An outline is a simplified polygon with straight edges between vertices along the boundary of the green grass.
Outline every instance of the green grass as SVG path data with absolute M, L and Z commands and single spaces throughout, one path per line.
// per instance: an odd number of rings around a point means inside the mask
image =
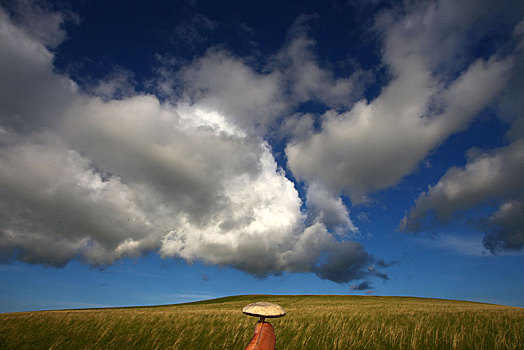
M 246 316 L 239 310 L 250 302 L 267 301 L 278 303 L 289 312 L 284 318 L 271 320 L 276 332 L 278 349 L 524 349 L 524 309 L 495 305 L 460 301 L 399 297 L 359 296 L 258 296 L 236 296 L 185 304 L 150 307 L 49 311 L 0 314 L 0 349 L 243 349 L 250 339 L 256 322 L 255 318 Z

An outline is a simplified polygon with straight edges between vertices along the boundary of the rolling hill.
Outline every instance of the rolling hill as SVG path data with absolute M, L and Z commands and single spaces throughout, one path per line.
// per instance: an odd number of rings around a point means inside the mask
M 497 305 L 459 301 L 407 297 L 298 295 L 294 296 L 259 295 L 244 295 L 173 305 L 141 307 L 25 312 L 0 314 L 0 349 L 243 349 L 250 339 L 257 320 L 242 314 L 241 309 L 246 304 L 258 301 L 268 301 L 282 305 L 289 312 L 284 318 L 271 320 L 276 332 L 278 349 L 520 349 L 524 349 L 524 309 Z

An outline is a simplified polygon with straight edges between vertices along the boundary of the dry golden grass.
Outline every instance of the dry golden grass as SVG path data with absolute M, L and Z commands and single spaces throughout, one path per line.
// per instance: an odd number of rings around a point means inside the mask
M 390 297 L 328 296 L 238 296 L 187 304 L 153 307 L 54 311 L 0 314 L 0 349 L 244 349 L 252 334 L 257 319 L 243 315 L 240 311 L 244 305 L 257 301 L 268 301 L 280 304 L 288 311 L 288 316 L 270 321 L 276 329 L 277 349 L 524 349 L 524 309 L 468 302 L 413 298 Z

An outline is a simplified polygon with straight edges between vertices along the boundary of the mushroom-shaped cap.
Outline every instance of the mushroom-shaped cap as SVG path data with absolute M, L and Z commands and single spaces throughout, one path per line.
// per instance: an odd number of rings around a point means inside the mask
M 243 313 L 251 316 L 255 316 L 269 318 L 273 318 L 285 316 L 286 312 L 280 305 L 272 303 L 266 302 L 257 302 L 245 306 L 242 310 Z

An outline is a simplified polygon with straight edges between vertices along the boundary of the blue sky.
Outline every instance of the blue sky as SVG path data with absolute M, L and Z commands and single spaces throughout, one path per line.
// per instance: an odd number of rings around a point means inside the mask
M 524 8 L 513 1 L 285 1 L 101 1 L 79 2 L 10 0 L 2 3 L 0 14 L 0 312 L 88 307 L 167 304 L 242 294 L 343 294 L 402 295 L 471 300 L 524 307 L 524 123 L 522 93 L 524 77 Z

